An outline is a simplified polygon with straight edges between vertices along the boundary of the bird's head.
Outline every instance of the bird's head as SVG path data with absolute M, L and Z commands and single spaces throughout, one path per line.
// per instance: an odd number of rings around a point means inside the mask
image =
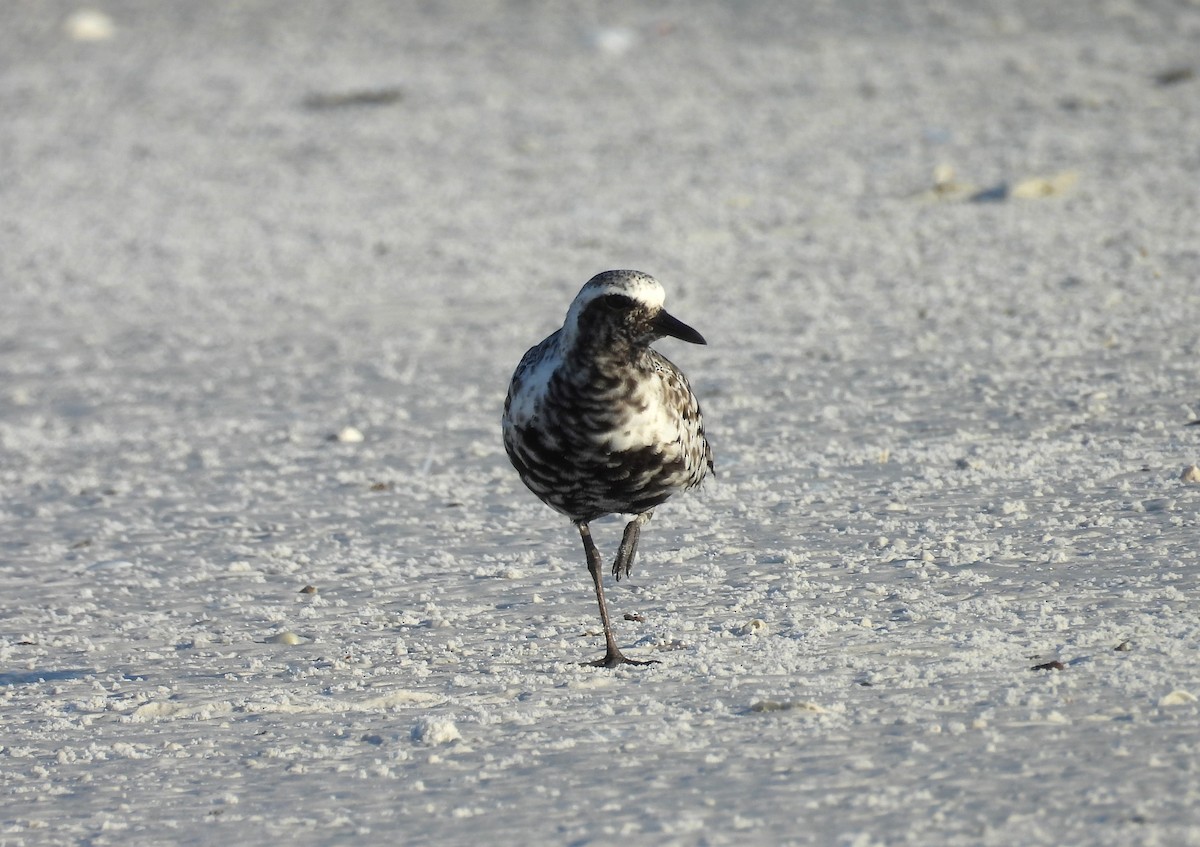
M 707 344 L 700 333 L 669 314 L 664 308 L 665 293 L 661 284 L 648 274 L 630 270 L 611 270 L 597 275 L 584 285 L 569 308 L 563 330 L 569 346 L 598 347 L 645 346 L 662 337 L 670 336 L 695 344 Z

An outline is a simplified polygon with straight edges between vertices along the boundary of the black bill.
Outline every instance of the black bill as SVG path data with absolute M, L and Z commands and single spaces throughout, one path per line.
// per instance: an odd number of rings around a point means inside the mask
M 672 316 L 664 310 L 655 319 L 654 324 L 657 331 L 663 336 L 674 337 L 693 344 L 706 345 L 706 341 L 698 331 Z

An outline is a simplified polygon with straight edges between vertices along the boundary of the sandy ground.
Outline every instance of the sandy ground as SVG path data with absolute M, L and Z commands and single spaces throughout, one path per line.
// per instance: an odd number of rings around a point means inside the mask
M 9 4 L 0 27 L 0 821 L 0 844 L 479 844 L 655 844 L 1200 845 L 1200 623 L 1196 611 L 1200 486 L 1180 477 L 1199 457 L 1200 355 L 1200 6 L 1194 2 L 598 3 L 102 3 L 99 17 L 50 0 Z M 665 282 L 670 310 L 706 335 L 710 346 L 660 345 L 689 375 L 704 405 L 719 478 L 658 510 L 633 579 L 609 590 L 625 650 L 661 664 L 612 672 L 579 666 L 603 648 L 577 535 L 522 488 L 501 450 L 498 421 L 509 374 L 524 350 L 557 327 L 575 290 L 596 271 L 641 268 Z M 611 553 L 620 525 L 598 524 L 597 541 Z M 363 440 L 329 440 L 351 426 Z

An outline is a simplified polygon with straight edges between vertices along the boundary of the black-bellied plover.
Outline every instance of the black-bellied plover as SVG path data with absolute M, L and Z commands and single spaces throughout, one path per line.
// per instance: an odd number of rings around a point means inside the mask
M 627 659 L 617 646 L 604 597 L 601 558 L 591 536 L 588 522 L 609 514 L 631 514 L 611 570 L 617 580 L 630 574 L 642 527 L 656 508 L 674 493 L 697 486 L 713 467 L 712 451 L 705 435 L 699 404 L 682 372 L 648 345 L 667 335 L 695 344 L 707 344 L 701 334 L 664 311 L 664 289 L 657 280 L 639 271 L 615 270 L 599 274 L 586 283 L 569 307 L 563 327 L 525 353 L 513 376 L 504 408 L 503 434 L 506 451 L 525 485 L 549 506 L 568 517 L 580 532 L 600 609 L 606 643 L 606 655 L 594 665 L 649 664 Z

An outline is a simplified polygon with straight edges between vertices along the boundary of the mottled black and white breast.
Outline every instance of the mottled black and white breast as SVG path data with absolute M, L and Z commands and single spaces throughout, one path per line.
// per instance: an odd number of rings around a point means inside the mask
M 634 271 L 609 271 L 590 280 L 571 303 L 563 327 L 526 353 L 512 378 L 504 412 L 503 431 L 506 450 L 525 484 L 547 504 L 576 521 L 587 521 L 608 513 L 645 513 L 678 491 L 698 485 L 712 466 L 712 453 L 706 438 L 699 404 L 682 372 L 648 345 L 660 337 L 673 336 L 692 343 L 705 344 L 701 334 L 664 311 L 664 288 L 650 276 Z

